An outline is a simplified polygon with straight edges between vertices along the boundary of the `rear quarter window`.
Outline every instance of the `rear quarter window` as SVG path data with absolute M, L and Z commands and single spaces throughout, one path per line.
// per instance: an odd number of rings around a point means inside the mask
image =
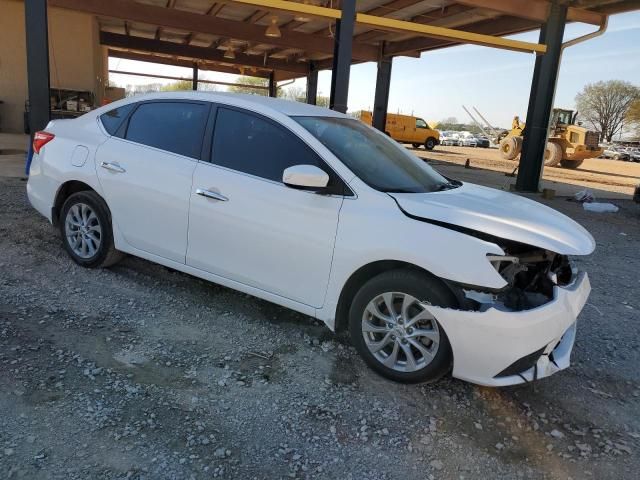
M 200 158 L 205 129 L 209 113 L 209 104 L 183 101 L 173 101 L 169 102 L 159 101 L 140 104 L 129 120 L 125 138 L 131 141 L 181 155 L 193 158 Z
M 105 130 L 111 135 L 115 135 L 118 129 L 131 111 L 134 108 L 135 104 L 127 104 L 109 111 L 101 115 L 100 119 Z

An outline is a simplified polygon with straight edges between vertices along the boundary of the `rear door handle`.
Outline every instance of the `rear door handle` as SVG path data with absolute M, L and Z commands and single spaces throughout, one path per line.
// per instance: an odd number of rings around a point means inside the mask
M 229 199 L 225 196 L 215 192 L 210 191 L 205 189 L 197 188 L 195 192 L 198 195 L 211 199 L 219 201 L 228 201 Z
M 101 167 L 113 172 L 119 173 L 123 173 L 127 171 L 119 165 L 114 163 L 106 162 L 101 162 Z

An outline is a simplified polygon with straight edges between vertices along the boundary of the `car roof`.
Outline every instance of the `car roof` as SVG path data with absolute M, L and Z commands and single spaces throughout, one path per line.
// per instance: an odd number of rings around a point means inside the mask
M 250 109 L 259 113 L 272 114 L 277 113 L 289 116 L 315 116 L 352 118 L 344 114 L 325 108 L 307 104 L 301 102 L 268 97 L 259 95 L 223 92 L 179 91 L 177 92 L 161 92 L 138 95 L 109 105 L 116 107 L 125 104 L 143 101 L 168 99 L 166 100 L 197 100 L 215 102 Z

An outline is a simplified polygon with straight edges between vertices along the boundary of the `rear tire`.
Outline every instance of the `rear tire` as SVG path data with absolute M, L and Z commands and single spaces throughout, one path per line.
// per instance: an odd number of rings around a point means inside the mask
M 562 148 L 559 144 L 552 142 L 548 142 L 544 154 L 544 166 L 554 167 L 560 164 L 562 160 L 563 153 Z
M 434 149 L 436 145 L 436 141 L 434 138 L 430 137 L 425 142 L 425 149 L 430 151 Z
M 501 157 L 506 160 L 514 160 L 519 154 L 521 150 L 522 146 L 522 137 L 516 136 L 511 136 L 505 138 L 500 142 L 499 149 Z
M 123 258 L 124 254 L 115 249 L 113 238 L 111 218 L 108 207 L 104 201 L 95 191 L 81 191 L 72 195 L 64 202 L 59 219 L 60 232 L 64 247 L 71 258 L 78 264 L 87 268 L 102 268 L 111 266 Z
M 352 343 L 369 367 L 386 378 L 403 383 L 435 382 L 450 371 L 453 359 L 450 345 L 444 329 L 428 311 L 421 306 L 421 302 L 446 307 L 455 307 L 457 303 L 454 296 L 442 283 L 418 271 L 407 269 L 387 271 L 371 279 L 363 285 L 354 298 L 349 311 L 349 329 Z
M 416 143 L 412 143 L 412 147 L 415 149 L 418 149 L 420 146 L 420 144 Z
M 572 169 L 576 169 L 582 164 L 584 160 L 580 160 L 574 161 L 570 160 L 566 160 L 562 159 L 560 163 L 563 168 Z

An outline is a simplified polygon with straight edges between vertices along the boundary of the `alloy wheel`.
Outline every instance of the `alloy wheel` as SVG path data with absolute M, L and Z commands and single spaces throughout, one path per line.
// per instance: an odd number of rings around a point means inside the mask
M 102 239 L 102 229 L 98 217 L 92 208 L 88 205 L 84 203 L 76 203 L 69 209 L 65 218 L 65 232 L 66 240 L 74 254 L 83 259 L 89 259 L 96 255 L 100 247 Z
M 426 303 L 421 301 L 410 295 L 399 292 L 387 292 L 377 296 L 367 304 L 362 317 L 362 334 L 366 345 L 370 352 L 380 363 L 386 367 L 399 372 L 414 372 L 423 368 L 430 364 L 437 353 L 440 343 L 440 334 L 436 320 L 425 307 Z

